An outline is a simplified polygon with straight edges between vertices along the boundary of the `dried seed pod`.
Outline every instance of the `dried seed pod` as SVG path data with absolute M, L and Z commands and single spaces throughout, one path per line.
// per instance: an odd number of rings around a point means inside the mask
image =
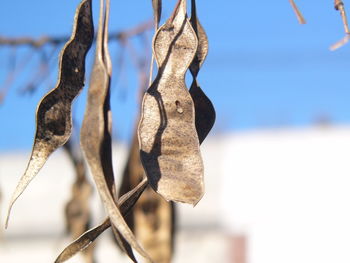
M 208 53 L 208 39 L 206 34 L 203 28 L 198 19 L 196 9 L 196 0 L 191 0 L 192 6 L 191 10 L 192 12 L 190 21 L 195 32 L 198 38 L 198 47 L 197 52 L 190 66 L 190 71 L 193 77 L 193 81 L 190 89 L 190 93 L 194 103 L 195 111 L 195 123 L 198 136 L 199 142 L 202 143 L 212 128 L 215 122 L 216 115 L 214 107 L 212 103 L 198 84 L 196 79 L 199 71 Z
M 91 215 L 89 202 L 92 194 L 92 186 L 88 181 L 86 175 L 87 175 L 84 163 L 84 160 L 79 152 L 73 150 L 72 139 L 70 139 L 63 147 L 66 151 L 71 161 L 74 166 L 75 172 L 75 180 L 72 187 L 72 196 L 66 205 L 65 208 L 66 230 L 71 236 L 74 241 L 77 238 L 85 232 L 90 228 Z M 86 263 L 90 263 L 94 262 L 94 246 L 89 246 L 89 249 L 84 250 L 84 257 Z
M 156 193 L 149 187 L 148 187 L 135 205 L 132 211 L 134 215 L 134 232 L 139 241 L 145 248 L 156 263 L 170 263 L 173 255 L 174 241 L 175 217 L 175 210 L 174 202 L 168 202 Z
M 131 146 L 128 158 L 123 172 L 122 179 L 118 193 L 119 196 L 121 196 L 128 192 L 135 187 L 144 176 L 144 171 L 141 163 L 139 159 L 139 150 L 137 138 L 138 137 L 134 136 Z M 129 245 L 125 241 L 121 235 L 115 235 L 115 237 L 119 247 L 132 258 L 133 253 Z M 131 230 L 135 233 L 134 228 L 134 214 L 132 209 L 128 214 L 124 216 L 124 218 Z M 148 250 L 145 246 L 145 249 L 148 253 Z M 136 143 L 135 141 L 136 138 Z
M 155 262 L 160 263 L 166 263 L 170 262 L 173 254 L 175 221 L 175 207 L 173 202 L 168 202 L 161 197 L 161 196 L 154 192 L 152 188 L 148 187 L 134 207 L 124 218 L 132 230 L 139 241 Z M 127 162 L 123 174 L 123 180 L 118 194 L 121 195 L 133 189 L 144 176 L 144 170 L 141 163 L 140 158 L 138 138 L 137 139 L 136 133 L 133 138 Z
M 62 263 L 66 261 L 78 253 L 86 248 L 101 234 L 112 225 L 109 218 L 106 218 L 103 223 L 96 227 L 86 232 L 73 242 L 64 249 L 55 261 L 55 263 Z M 130 210 L 132 208 L 148 185 L 147 179 L 145 178 L 131 191 L 122 196 L 118 201 L 117 204 L 120 209 L 121 213 L 125 216 Z
M 71 134 L 72 125 L 71 108 L 72 101 L 79 93 L 84 85 L 85 65 L 85 57 L 92 44 L 94 35 L 93 28 L 91 0 L 83 0 L 78 7 L 75 15 L 73 32 L 71 37 L 64 47 L 60 56 L 59 77 L 57 86 L 42 99 L 38 106 L 36 114 L 36 132 L 33 149 L 29 163 L 14 193 L 9 207 L 6 227 L 11 209 L 14 203 L 45 163 L 50 154 L 60 146 L 67 142 Z
M 144 96 L 142 106 L 138 132 L 140 145 L 140 152 L 141 160 L 152 188 L 167 200 L 177 201 L 186 203 L 195 204 L 200 200 L 204 193 L 203 166 L 199 148 L 199 143 L 195 127 L 195 117 L 193 101 L 185 85 L 184 75 L 191 63 L 197 50 L 198 42 L 196 35 L 186 15 L 186 0 L 180 0 L 171 18 L 157 31 L 153 43 L 154 54 L 159 68 L 157 77 Z
M 100 0 L 100 14 L 98 34 L 97 39 L 95 60 L 91 76 L 90 85 L 88 95 L 88 101 L 81 131 L 81 145 L 94 180 L 103 203 L 113 225 L 125 239 L 137 252 L 148 260 L 152 261 L 148 255 L 138 243 L 129 227 L 128 227 L 115 202 L 116 193 L 115 191 L 113 171 L 111 157 L 112 159 L 110 132 L 111 123 L 109 103 L 109 90 L 111 67 L 107 43 L 108 39 L 107 27 L 108 21 L 109 0 L 107 0 L 106 12 L 104 12 L 104 0 Z

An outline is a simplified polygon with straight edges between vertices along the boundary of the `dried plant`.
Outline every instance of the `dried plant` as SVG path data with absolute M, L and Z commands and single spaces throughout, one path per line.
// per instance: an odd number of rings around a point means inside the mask
M 17 187 L 14 193 L 8 210 L 8 214 L 6 222 L 7 227 L 12 206 L 17 199 L 23 192 L 32 179 L 33 179 L 42 167 L 51 153 L 55 151 L 58 147 L 66 143 L 70 136 L 72 127 L 71 106 L 74 99 L 79 93 L 84 85 L 85 69 L 85 57 L 92 44 L 93 38 L 93 26 L 92 17 L 91 0 L 83 0 L 78 8 L 74 20 L 74 27 L 72 36 L 62 50 L 60 58 L 60 72 L 57 86 L 44 97 L 39 104 L 36 115 L 36 133 L 31 157 L 28 166 Z
M 71 139 L 63 146 L 69 157 L 74 167 L 75 173 L 75 180 L 72 186 L 72 197 L 67 203 L 65 207 L 66 227 L 67 232 L 69 233 L 73 240 L 77 239 L 80 235 L 87 231 L 91 226 L 91 213 L 89 204 L 90 198 L 92 194 L 92 185 L 88 181 L 87 174 L 82 156 L 77 150 L 78 147 L 75 147 Z M 94 246 L 90 246 L 85 250 L 83 251 L 85 260 L 86 263 L 94 263 Z
M 178 0 L 173 12 L 163 25 L 159 27 L 162 10 L 162 0 L 152 0 L 155 33 L 153 43 L 148 85 L 144 66 L 139 66 L 140 86 L 142 91 L 148 86 L 143 96 L 138 125 L 133 138 L 122 178 L 117 179 L 122 181 L 118 194 L 112 163 L 112 117 L 110 103 L 110 88 L 112 73 L 112 61 L 110 57 L 108 43 L 110 38 L 118 39 L 122 45 L 132 50 L 132 46 L 126 39 L 149 28 L 149 23 L 133 30 L 115 35 L 111 35 L 108 28 L 110 0 L 100 0 L 100 10 L 96 43 L 95 59 L 89 85 L 88 100 L 80 134 L 83 157 L 75 154 L 69 141 L 72 129 L 71 107 L 73 102 L 84 86 L 85 72 L 85 58 L 94 40 L 91 0 L 82 0 L 76 11 L 73 30 L 71 37 L 31 39 L 24 38 L 15 40 L 0 38 L 0 44 L 13 45 L 27 45 L 37 48 L 49 44 L 53 45 L 52 53 L 48 56 L 43 51 L 41 64 L 34 78 L 30 83 L 37 83 L 43 80 L 50 69 L 48 60 L 60 44 L 67 41 L 61 52 L 59 60 L 59 77 L 56 86 L 39 102 L 36 115 L 36 132 L 31 156 L 27 167 L 16 188 L 9 206 L 6 226 L 13 205 L 42 167 L 51 154 L 63 144 L 75 167 L 76 179 L 72 188 L 72 198 L 66 206 L 67 229 L 75 240 L 64 249 L 55 262 L 59 263 L 64 262 L 80 251 L 85 251 L 86 262 L 93 262 L 93 243 L 100 234 L 111 227 L 118 244 L 133 262 L 137 262 L 134 250 L 148 262 L 166 263 L 171 262 L 174 244 L 175 214 L 173 201 L 196 205 L 204 194 L 203 162 L 200 151 L 200 144 L 204 141 L 214 124 L 216 116 L 213 104 L 199 85 L 197 78 L 208 52 L 208 38 L 197 16 L 196 1 L 191 0 L 191 19 L 187 15 L 187 0 Z M 90 209 L 87 203 L 92 190 L 86 176 L 85 161 L 90 171 L 107 214 L 106 219 L 99 225 L 89 230 L 90 224 Z M 346 37 L 331 48 L 335 49 L 349 41 L 349 30 L 343 1 L 335 0 L 335 8 L 340 11 L 345 29 Z M 18 71 L 13 71 L 8 77 L 4 87 L 0 92 L 0 99 L 4 97 Z M 291 5 L 300 23 L 304 24 L 305 20 L 293 0 L 289 0 Z M 185 74 L 190 69 L 193 80 L 189 90 L 185 83 Z M 20 62 L 21 68 L 25 67 L 34 52 L 30 52 L 28 56 Z M 154 59 L 158 68 L 156 78 L 152 76 Z
M 173 202 L 168 202 L 154 192 L 151 187 L 147 187 L 140 199 L 135 205 L 131 211 L 126 215 L 125 219 L 137 238 L 155 262 L 164 263 L 170 262 L 173 254 L 175 223 L 175 206 Z M 141 163 L 139 151 L 139 145 L 136 131 L 132 141 L 128 159 L 123 174 L 122 182 L 119 191 L 119 195 L 122 195 L 133 189 L 144 176 L 144 170 Z
M 142 104 L 141 116 L 139 127 L 140 155 L 146 174 L 153 189 L 167 200 L 196 204 L 204 194 L 203 167 L 202 159 L 200 154 L 198 138 L 195 127 L 195 115 L 193 101 L 185 85 L 184 76 L 194 57 L 198 46 L 198 41 L 195 33 L 186 15 L 186 1 L 180 0 L 174 11 L 172 16 L 156 33 L 153 46 L 156 62 L 159 67 L 157 77 L 145 94 Z
M 110 87 L 112 72 L 112 64 L 108 48 L 108 28 L 110 0 L 100 0 L 100 9 L 94 66 L 91 75 L 86 109 L 81 129 L 81 147 L 86 161 L 108 216 L 103 223 L 80 236 L 61 253 L 55 262 L 63 262 L 87 247 L 105 230 L 111 226 L 119 244 L 133 262 L 138 262 L 133 254 L 134 250 L 149 262 L 171 262 L 174 237 L 174 205 L 165 200 L 196 204 L 204 194 L 203 167 L 199 146 L 214 125 L 215 113 L 212 104 L 199 86 L 196 79 L 200 68 L 207 54 L 208 44 L 206 35 L 197 18 L 195 0 L 192 1 L 192 13 L 191 22 L 187 17 L 186 0 L 179 0 L 170 18 L 158 29 L 162 7 L 162 1 L 152 1 L 154 12 L 154 22 L 156 31 L 153 43 L 153 55 L 158 66 L 157 76 L 145 93 L 142 105 L 138 131 L 138 137 L 136 131 L 123 178 L 133 182 L 127 190 L 118 198 L 112 164 L 112 141 L 111 137 L 112 119 L 110 104 Z M 61 52 L 58 85 L 39 102 L 37 113 L 37 127 L 32 154 L 27 168 L 16 189 L 9 208 L 9 215 L 13 204 L 44 164 L 51 153 L 67 142 L 71 135 L 72 125 L 71 109 L 73 100 L 79 93 L 84 85 L 85 69 L 85 57 L 93 41 L 93 30 L 91 0 L 82 0 L 76 11 L 73 34 Z M 69 143 L 65 147 L 76 169 L 77 179 L 73 186 L 73 196 L 66 208 L 67 228 L 75 238 L 89 225 L 89 209 L 87 201 L 91 191 L 90 186 L 86 179 L 83 161 L 74 154 Z M 134 231 L 146 250 L 140 245 L 124 218 L 134 206 Z M 184 77 L 189 68 L 194 79 L 189 91 L 186 87 Z M 86 252 L 88 262 L 93 262 L 92 253 Z M 151 69 L 149 81 L 152 81 Z

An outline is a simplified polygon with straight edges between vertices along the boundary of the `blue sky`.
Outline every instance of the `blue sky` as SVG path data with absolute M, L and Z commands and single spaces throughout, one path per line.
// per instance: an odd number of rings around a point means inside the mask
M 349 54 L 350 44 L 334 52 L 329 51 L 329 46 L 344 36 L 343 27 L 339 13 L 334 10 L 332 1 L 321 1 L 316 5 L 314 1 L 296 1 L 307 21 L 307 25 L 299 25 L 288 1 L 223 1 L 198 1 L 198 15 L 207 32 L 210 43 L 209 55 L 199 74 L 199 82 L 216 107 L 217 113 L 217 121 L 213 133 L 285 126 L 312 126 L 319 117 L 326 117 L 338 124 L 348 124 L 350 120 L 350 91 L 347 80 L 347 76 L 350 65 Z M 70 35 L 72 28 L 72 22 L 79 0 L 53 0 L 49 1 L 35 0 L 13 0 L 2 2 L 0 10 L 0 36 L 8 37 L 31 36 L 30 37 Z M 14 83 L 4 103 L 0 108 L 1 127 L 0 132 L 0 151 L 9 150 L 30 150 L 34 136 L 35 112 L 36 105 L 40 99 L 55 83 L 57 72 L 52 73 L 51 82 L 45 82 L 33 96 L 19 96 L 17 91 L 25 79 L 31 78 L 30 73 L 24 72 Z M 128 59 L 124 78 L 113 83 L 112 107 L 114 120 L 114 134 L 125 140 L 129 138 L 137 111 L 137 75 Z M 151 0 L 136 1 L 112 1 L 110 29 L 114 31 L 132 27 L 151 18 Z M 9 55 L 12 49 L 0 47 L 0 89 L 8 73 Z M 84 111 L 87 86 L 75 102 L 74 111 L 79 122 Z M 176 0 L 164 1 L 164 20 L 168 17 Z M 98 0 L 93 0 L 96 24 L 98 9 Z M 28 52 L 22 48 L 17 54 L 18 60 Z M 112 54 L 115 58 L 119 51 L 111 46 Z M 56 55 L 52 62 L 54 66 L 58 64 Z M 90 62 L 94 52 L 92 48 L 89 53 Z M 115 62 L 113 70 L 118 71 L 118 66 Z M 92 67 L 88 63 L 87 72 Z

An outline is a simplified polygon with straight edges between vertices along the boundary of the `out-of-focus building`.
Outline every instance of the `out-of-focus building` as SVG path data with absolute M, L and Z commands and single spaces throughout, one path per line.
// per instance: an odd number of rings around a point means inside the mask
M 350 212 L 349 208 L 350 198 L 350 127 L 332 126 L 319 126 L 309 128 L 256 131 L 235 133 L 210 137 L 202 146 L 205 168 L 206 194 L 195 208 L 183 204 L 178 205 L 179 233 L 177 237 L 177 246 L 174 262 L 271 263 L 309 263 L 350 262 L 349 246 L 350 242 Z M 14 206 L 9 228 L 6 232 L 2 231 L 0 243 L 0 262 L 20 262 L 24 257 L 31 262 L 52 262 L 54 258 L 69 241 L 63 237 L 64 227 L 63 207 L 70 195 L 70 185 L 73 180 L 73 170 L 63 152 L 56 152 L 49 160 L 43 169 Z M 4 197 L 1 206 L 1 220 L 3 225 L 5 208 L 18 180 L 25 168 L 29 153 L 0 154 L 0 188 Z M 114 248 L 109 235 L 103 234 L 97 247 L 98 262 L 129 262 Z M 119 171 L 125 159 L 126 146 L 117 146 L 114 154 L 115 170 Z M 95 190 L 95 197 L 92 203 L 95 214 L 94 223 L 98 223 L 105 217 Z M 68 262 L 81 262 L 78 256 Z

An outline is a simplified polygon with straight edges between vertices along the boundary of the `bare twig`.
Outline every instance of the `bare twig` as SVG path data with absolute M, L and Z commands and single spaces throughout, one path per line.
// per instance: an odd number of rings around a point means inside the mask
M 45 36 L 35 39 L 30 37 L 8 38 L 0 36 L 0 46 L 8 46 L 15 49 L 20 46 L 27 46 L 31 48 L 30 54 L 21 61 L 18 66 L 9 72 L 4 82 L 0 87 L 0 104 L 3 102 L 10 87 L 16 78 L 24 69 L 31 60 L 34 54 L 38 51 L 40 52 L 47 45 L 52 47 L 52 51 L 49 56 L 49 58 L 56 53 L 60 46 L 69 40 L 68 36 L 53 37 Z M 109 41 L 116 41 L 122 43 L 135 36 L 143 35 L 146 31 L 151 30 L 153 26 L 152 20 L 149 20 L 138 25 L 130 29 L 124 31 L 111 33 L 109 35 Z M 50 76 L 51 67 L 45 61 L 41 61 L 39 68 L 36 72 L 31 75 L 35 75 L 24 88 L 19 91 L 21 93 L 32 92 Z
M 341 15 L 344 27 L 345 32 L 346 34 L 341 40 L 334 44 L 330 47 L 330 50 L 333 51 L 345 45 L 350 39 L 350 32 L 348 24 L 346 12 L 344 7 L 344 3 L 340 0 L 334 0 L 334 5 L 335 9 L 339 11 Z
M 38 39 L 34 39 L 30 37 L 10 38 L 0 37 L 0 45 L 7 45 L 11 46 L 26 45 L 31 46 L 35 48 L 39 48 L 47 44 L 56 45 L 67 42 L 70 38 L 66 36 L 62 37 L 51 37 L 43 36 L 45 37 L 41 37 Z
M 334 6 L 336 10 L 340 12 L 342 18 L 345 31 L 346 34 L 349 34 L 350 32 L 348 24 L 346 12 L 344 7 L 344 3 L 340 0 L 335 0 L 334 2 Z
M 53 45 L 57 45 L 65 43 L 69 38 L 68 36 L 54 37 L 45 36 L 35 39 L 28 37 L 12 38 L 8 38 L 0 36 L 0 45 L 17 46 L 21 45 L 25 45 L 30 46 L 35 48 L 39 48 L 47 44 Z M 132 37 L 143 33 L 153 28 L 153 20 L 148 21 L 144 22 L 137 26 L 133 28 L 120 32 L 111 33 L 109 36 L 109 41 L 113 40 L 122 41 L 123 39 Z M 96 36 L 95 39 L 96 41 Z
M 345 45 L 350 39 L 350 34 L 346 34 L 342 39 L 335 43 L 336 44 L 331 45 L 329 49 L 332 51 L 334 51 L 339 48 Z
M 290 3 L 295 13 L 300 24 L 306 24 L 306 20 L 304 18 L 302 14 L 295 3 L 294 0 L 289 0 Z

